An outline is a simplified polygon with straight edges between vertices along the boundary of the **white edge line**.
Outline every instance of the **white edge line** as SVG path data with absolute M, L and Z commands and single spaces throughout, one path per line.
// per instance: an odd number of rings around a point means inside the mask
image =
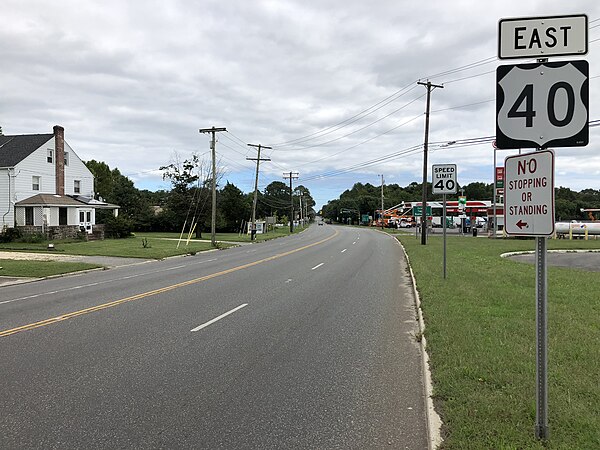
M 189 331 L 194 332 L 195 332 L 200 330 L 216 322 L 233 313 L 242 308 L 246 307 L 249 304 L 245 303 L 209 321 Z
M 324 263 L 321 263 L 317 265 L 314 267 L 310 269 L 313 270 L 314 270 L 324 265 Z
M 421 335 L 421 341 L 420 341 L 422 357 L 422 367 L 424 379 L 425 403 L 425 409 L 427 418 L 428 440 L 428 449 L 433 450 L 439 448 L 443 441 L 441 434 L 442 421 L 433 403 L 433 384 L 431 374 L 431 370 L 427 348 L 427 342 L 425 336 L 425 326 L 421 306 L 421 300 L 416 286 L 416 282 L 407 252 L 402 244 L 395 236 L 394 239 L 401 248 L 405 258 L 409 271 L 413 293 L 418 313 L 418 322 Z

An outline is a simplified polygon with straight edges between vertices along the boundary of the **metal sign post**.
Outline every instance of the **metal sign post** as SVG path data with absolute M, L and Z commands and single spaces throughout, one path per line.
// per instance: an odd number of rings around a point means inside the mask
M 537 336 L 536 341 L 536 416 L 535 435 L 537 439 L 544 440 L 548 440 L 549 436 L 548 415 L 548 399 L 547 354 L 548 345 L 547 338 L 547 237 L 536 237 L 536 332 Z
M 549 440 L 548 413 L 547 358 L 547 238 L 554 230 L 554 153 L 543 149 L 551 146 L 568 147 L 587 146 L 589 139 L 589 65 L 587 61 L 548 62 L 546 57 L 557 55 L 580 55 L 588 52 L 588 20 L 586 14 L 549 17 L 502 19 L 499 24 L 499 59 L 540 57 L 537 63 L 497 67 L 497 98 L 496 144 L 499 149 L 524 148 L 537 148 L 535 153 L 508 157 L 505 161 L 504 206 L 505 229 L 508 234 L 536 237 L 536 414 L 535 435 L 538 440 Z M 550 39 L 540 39 L 543 35 Z
M 547 237 L 554 232 L 554 153 L 548 149 L 526 154 L 509 156 L 505 160 L 505 230 L 509 235 L 536 236 L 536 401 L 536 416 L 535 435 L 538 439 L 547 440 L 549 435 L 548 418 L 547 355 L 548 344 L 547 339 Z
M 443 194 L 443 214 L 442 218 L 443 236 L 443 276 L 445 280 L 447 276 L 446 263 L 447 248 L 446 245 L 446 230 L 447 226 L 446 221 L 446 194 L 456 194 L 458 185 L 457 180 L 457 168 L 456 164 L 443 164 L 439 165 L 433 165 L 432 170 L 432 190 L 433 194 Z
M 446 194 L 443 194 L 443 214 L 442 218 L 443 224 L 443 278 L 446 279 L 447 275 L 447 261 L 446 254 L 447 256 L 446 235 L 446 230 L 447 226 L 446 221 Z

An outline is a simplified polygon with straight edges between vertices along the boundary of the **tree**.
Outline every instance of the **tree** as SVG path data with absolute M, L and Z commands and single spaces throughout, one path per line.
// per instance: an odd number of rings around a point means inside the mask
M 160 223 L 167 228 L 167 231 L 179 231 L 183 229 L 192 230 L 195 226 L 196 237 L 201 238 L 202 228 L 206 225 L 207 213 L 207 203 L 210 192 L 208 186 L 211 180 L 207 178 L 207 171 L 205 165 L 196 154 L 182 162 L 176 153 L 171 164 L 159 167 L 163 174 L 163 179 L 171 182 L 172 187 L 162 214 Z
M 224 231 L 234 232 L 239 230 L 242 225 L 242 222 L 248 218 L 251 213 L 251 203 L 248 202 L 248 198 L 241 190 L 231 183 L 227 182 L 224 188 L 219 193 L 219 209 L 222 218 Z
M 133 181 L 121 174 L 117 168 L 111 170 L 107 163 L 91 160 L 85 163 L 94 176 L 95 192 L 95 198 L 101 198 L 106 202 L 120 205 L 119 215 L 127 220 L 122 222 L 129 224 L 135 230 L 150 230 L 153 218 L 153 211 L 149 202 L 134 185 Z M 106 210 L 104 211 L 100 210 L 97 215 L 97 222 L 107 224 L 110 220 L 111 212 Z
M 105 163 L 94 160 L 91 160 L 84 163 L 94 176 L 94 197 L 96 198 L 101 197 L 107 201 L 114 202 L 113 193 L 113 175 L 109 166 Z
M 272 216 L 280 216 L 289 214 L 290 206 L 290 187 L 281 181 L 274 181 L 264 188 L 263 195 L 259 196 L 259 201 L 257 207 L 257 216 L 261 217 Z

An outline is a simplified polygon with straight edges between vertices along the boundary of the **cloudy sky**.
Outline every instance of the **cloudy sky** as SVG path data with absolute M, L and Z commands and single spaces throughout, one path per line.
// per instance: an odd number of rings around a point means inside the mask
M 494 151 L 488 139 L 470 146 L 458 145 L 464 140 L 495 136 L 496 66 L 529 61 L 498 61 L 497 56 L 498 20 L 504 18 L 586 13 L 589 17 L 590 121 L 600 119 L 600 2 L 589 0 L 498 1 L 308 0 L 90 1 L 3 0 L 0 44 L 1 72 L 0 124 L 5 134 L 51 133 L 53 124 L 64 125 L 66 139 L 83 160 L 97 159 L 129 176 L 141 190 L 168 188 L 158 168 L 173 161 L 176 155 L 185 160 L 195 152 L 209 161 L 209 136 L 198 133 L 199 128 L 226 127 L 229 132 L 218 134 L 217 157 L 225 178 L 246 192 L 253 190 L 255 164 L 245 159 L 257 154 L 247 143 L 272 146 L 261 155 L 272 159 L 261 164 L 260 187 L 282 178 L 283 172 L 299 172 L 298 182 L 309 188 L 319 207 L 359 182 L 379 185 L 382 173 L 386 183 L 408 184 L 422 179 L 425 88 L 416 82 L 429 79 L 445 88 L 432 91 L 429 164 L 457 163 L 460 183 L 492 182 Z M 588 147 L 556 149 L 556 184 L 575 189 L 600 188 L 600 128 L 593 127 Z M 511 152 L 497 151 L 498 163 Z

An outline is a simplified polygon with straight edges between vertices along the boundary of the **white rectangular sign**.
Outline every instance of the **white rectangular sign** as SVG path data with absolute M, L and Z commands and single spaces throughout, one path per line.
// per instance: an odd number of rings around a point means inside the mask
M 433 194 L 455 194 L 457 191 L 457 171 L 456 164 L 441 164 L 432 166 L 432 190 Z
M 527 236 L 548 236 L 554 234 L 554 154 L 550 149 L 532 153 L 510 156 L 505 159 L 505 191 L 504 196 L 505 230 L 507 234 Z
M 542 17 L 520 18 L 500 19 L 499 24 L 498 57 L 502 59 L 521 58 L 541 58 L 564 55 L 582 55 L 588 52 L 588 17 L 584 14 L 573 15 Z

